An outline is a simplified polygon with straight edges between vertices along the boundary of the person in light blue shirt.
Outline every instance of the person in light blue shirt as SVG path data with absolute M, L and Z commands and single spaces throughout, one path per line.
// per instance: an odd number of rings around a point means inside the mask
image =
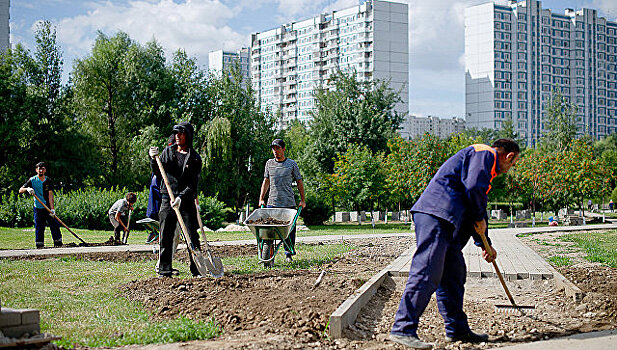
M 35 167 L 36 175 L 32 176 L 19 190 L 19 194 L 27 192 L 33 196 L 34 204 L 35 242 L 37 250 L 44 247 L 44 232 L 46 223 L 50 226 L 54 247 L 62 247 L 62 238 L 58 222 L 55 217 L 55 211 L 53 191 L 53 181 L 46 175 L 47 165 L 43 162 L 38 162 Z M 52 212 L 48 212 L 44 205 L 39 202 L 36 198 L 40 199 Z

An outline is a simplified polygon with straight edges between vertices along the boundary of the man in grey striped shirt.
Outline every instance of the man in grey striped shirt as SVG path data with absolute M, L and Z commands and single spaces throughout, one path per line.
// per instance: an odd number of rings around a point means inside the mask
M 274 157 L 266 162 L 264 174 L 264 179 L 261 189 L 259 203 L 260 206 L 266 205 L 264 198 L 269 188 L 267 207 L 274 208 L 296 208 L 296 204 L 292 184 L 296 180 L 301 199 L 298 205 L 305 209 L 305 195 L 302 177 L 296 162 L 285 157 L 285 142 L 281 139 L 275 139 L 271 145 Z M 285 241 L 284 248 L 285 246 L 286 261 L 291 262 L 293 253 L 289 251 L 288 246 L 295 247 L 296 228 L 294 227 Z

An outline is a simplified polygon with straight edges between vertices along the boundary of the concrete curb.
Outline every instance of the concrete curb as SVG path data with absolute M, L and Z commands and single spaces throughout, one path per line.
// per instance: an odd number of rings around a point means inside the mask
M 555 285 L 559 288 L 564 290 L 564 292 L 568 297 L 572 297 L 574 302 L 580 302 L 584 296 L 584 292 L 578 287 L 564 276 L 557 271 L 554 267 L 548 264 L 549 268 L 552 272 Z
M 350 325 L 354 323 L 360 310 L 367 304 L 374 295 L 380 286 L 388 279 L 392 279 L 392 277 L 400 277 L 399 275 L 393 276 L 392 271 L 398 271 L 399 267 L 404 264 L 407 259 L 407 255 L 411 254 L 414 248 L 410 248 L 404 252 L 395 260 L 366 282 L 338 307 L 330 317 L 329 322 L 329 336 L 334 339 L 343 337 L 343 331 Z

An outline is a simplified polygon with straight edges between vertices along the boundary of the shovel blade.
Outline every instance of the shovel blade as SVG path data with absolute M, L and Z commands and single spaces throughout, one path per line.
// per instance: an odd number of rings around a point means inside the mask
M 208 268 L 213 277 L 218 278 L 222 277 L 224 274 L 224 268 L 221 259 L 218 257 L 212 257 L 210 256 L 212 268 Z
M 220 258 L 210 256 L 210 254 L 207 259 L 200 251 L 195 250 L 194 253 L 195 262 L 200 275 L 205 276 L 209 274 L 216 278 L 221 278 L 224 274 L 224 268 L 222 262 Z

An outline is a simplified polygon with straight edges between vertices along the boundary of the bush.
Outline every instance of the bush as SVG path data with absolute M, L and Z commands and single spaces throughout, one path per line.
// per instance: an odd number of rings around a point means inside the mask
M 201 216 L 203 221 L 203 225 L 213 230 L 223 227 L 222 223 L 225 219 L 226 215 L 225 208 L 225 204 L 216 198 L 210 197 L 204 197 L 201 195 L 199 195 L 199 199 Z
M 20 196 L 13 192 L 9 194 L 1 197 L 0 202 L 0 226 L 9 227 L 24 227 L 33 225 L 33 208 L 32 198 L 28 198 L 24 195 Z
M 67 225 L 72 228 L 87 229 L 111 230 L 107 212 L 114 202 L 121 198 L 124 198 L 128 190 L 124 189 L 106 189 L 88 188 L 64 193 L 60 191 L 54 192 L 55 207 L 59 218 Z M 2 197 L 0 201 L 0 226 L 11 227 L 26 227 L 33 226 L 33 205 L 32 198 L 28 195 L 19 196 L 13 193 Z M 201 212 L 204 225 L 212 229 L 221 227 L 224 216 L 224 204 L 215 198 L 200 196 Z M 148 190 L 144 189 L 140 192 L 136 192 L 137 198 L 132 215 L 132 226 L 138 220 L 145 218 L 149 194 Z
M 316 225 L 321 225 L 331 217 L 334 213 L 332 207 L 322 197 L 315 193 L 310 192 L 306 194 L 306 207 L 302 210 L 300 215 L 303 219 L 305 225 L 309 226 Z

